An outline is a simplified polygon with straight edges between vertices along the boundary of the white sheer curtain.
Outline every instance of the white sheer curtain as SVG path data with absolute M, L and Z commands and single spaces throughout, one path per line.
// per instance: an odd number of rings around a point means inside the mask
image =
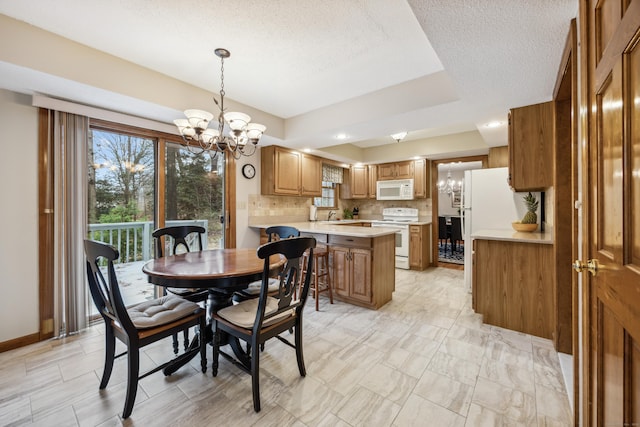
M 87 306 L 88 298 L 83 242 L 87 228 L 87 151 L 89 136 L 89 118 L 67 113 L 55 111 L 53 115 L 53 143 L 54 189 L 54 336 L 60 337 L 74 333 L 86 327 L 88 322 Z

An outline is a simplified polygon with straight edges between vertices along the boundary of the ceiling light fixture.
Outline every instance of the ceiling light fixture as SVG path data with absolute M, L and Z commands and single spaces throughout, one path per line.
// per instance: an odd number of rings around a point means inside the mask
M 460 191 L 462 187 L 462 181 L 456 181 L 452 178 L 451 171 L 451 165 L 449 168 L 446 181 L 442 180 L 436 184 L 439 192 L 440 193 L 451 195 L 452 193 L 456 193 Z
M 485 123 L 485 127 L 490 128 L 494 128 L 502 126 L 504 122 L 500 121 L 493 121 L 486 124 Z
M 398 143 L 406 137 L 407 133 L 408 132 L 404 131 L 402 132 L 401 132 L 390 135 Z
M 230 52 L 223 48 L 217 48 L 214 54 L 221 59 L 221 78 L 220 101 L 213 99 L 220 111 L 217 117 L 217 129 L 208 127 L 214 115 L 206 111 L 194 109 L 189 109 L 184 112 L 187 118 L 174 120 L 177 127 L 190 152 L 198 154 L 208 151 L 214 157 L 219 153 L 228 153 L 238 160 L 242 156 L 250 156 L 254 154 L 258 143 L 267 126 L 250 122 L 251 118 L 246 114 L 239 112 L 226 112 L 224 106 L 224 59 L 230 57 Z M 225 128 L 228 128 L 228 135 L 224 134 Z

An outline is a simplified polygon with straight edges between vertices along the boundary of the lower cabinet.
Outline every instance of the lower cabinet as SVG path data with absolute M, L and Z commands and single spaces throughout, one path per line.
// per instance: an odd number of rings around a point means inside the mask
M 431 224 L 426 224 L 424 225 L 413 225 L 409 226 L 409 267 L 413 270 L 424 270 L 431 264 L 430 245 L 431 247 L 430 234 Z
M 341 296 L 367 303 L 372 302 L 371 273 L 371 250 L 336 246 L 332 246 L 333 264 L 333 280 L 335 292 Z
M 373 238 L 353 237 L 338 235 L 328 235 L 328 246 L 330 250 L 330 259 L 332 275 L 332 284 L 335 296 L 346 302 L 370 308 L 378 309 L 392 299 L 392 295 L 395 288 L 395 234 L 388 235 Z
M 545 338 L 552 339 L 555 332 L 556 319 L 554 305 L 554 276 L 553 245 L 505 241 L 475 239 L 474 244 L 472 299 L 473 309 L 482 316 L 485 323 Z

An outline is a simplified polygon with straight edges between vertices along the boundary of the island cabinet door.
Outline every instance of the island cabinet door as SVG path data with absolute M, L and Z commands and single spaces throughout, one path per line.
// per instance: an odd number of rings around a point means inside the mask
M 369 250 L 352 248 L 350 252 L 351 275 L 351 283 L 350 296 L 355 300 L 370 303 L 372 299 L 371 273 L 372 269 L 371 262 L 371 251 Z
M 332 284 L 335 292 L 339 295 L 347 297 L 349 296 L 349 287 L 350 279 L 349 256 L 350 252 L 348 248 L 336 246 L 331 246 L 332 254 L 332 267 L 333 273 L 332 278 L 333 282 Z

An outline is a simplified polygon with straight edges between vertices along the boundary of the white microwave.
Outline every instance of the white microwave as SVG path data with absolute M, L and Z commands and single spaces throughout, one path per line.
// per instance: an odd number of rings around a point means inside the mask
M 376 196 L 377 200 L 414 200 L 414 179 L 403 179 L 401 180 L 397 180 L 377 181 L 377 189 Z

